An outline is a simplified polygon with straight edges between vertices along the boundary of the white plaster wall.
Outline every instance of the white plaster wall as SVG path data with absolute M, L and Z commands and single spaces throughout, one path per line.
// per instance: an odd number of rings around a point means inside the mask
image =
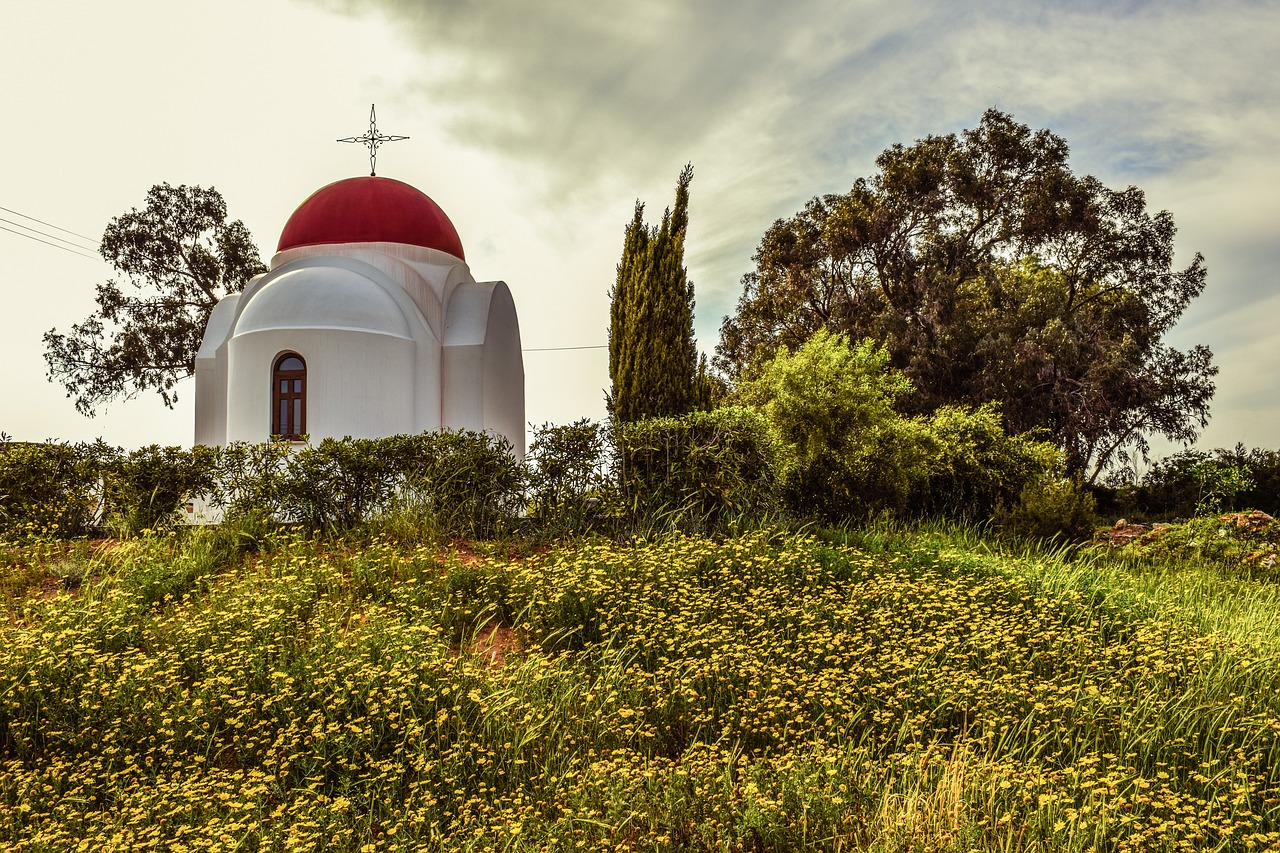
M 226 339 L 231 331 L 242 293 L 238 292 L 229 294 L 217 302 L 211 312 L 201 344 L 196 356 L 197 360 L 209 360 L 216 357 L 216 351 Z M 250 286 L 254 286 L 265 276 L 261 275 L 251 279 Z
M 403 291 L 380 275 L 376 269 L 347 258 L 329 258 L 301 261 L 272 272 L 242 298 L 234 324 L 234 334 L 277 328 L 303 327 L 365 330 L 410 337 L 409 317 L 419 312 Z
M 371 438 L 438 428 L 439 424 L 419 424 L 414 421 L 416 342 L 406 338 L 347 329 L 271 329 L 234 336 L 228 344 L 229 393 L 226 441 L 264 441 L 270 439 L 271 415 L 272 366 L 279 353 L 287 350 L 301 354 L 307 366 L 306 430 L 314 442 L 327 437 Z
M 443 352 L 442 373 L 443 398 L 442 424 L 451 428 L 494 432 L 508 438 L 519 458 L 524 456 L 525 416 L 524 379 L 519 329 L 512 298 L 505 282 L 461 283 L 453 291 L 448 305 Z
M 496 282 L 490 303 L 484 351 L 484 368 L 485 428 L 507 437 L 511 442 L 518 458 L 524 458 L 526 425 L 525 402 L 525 381 L 520 333 L 513 299 L 505 282 Z
M 422 307 L 404 285 L 418 281 L 416 291 L 423 294 L 429 310 L 442 317 L 432 284 L 424 284 L 414 268 L 395 258 L 387 261 L 382 252 L 362 248 L 366 246 L 394 247 L 426 253 L 458 263 L 452 256 L 437 251 L 386 243 L 360 244 L 360 248 L 344 246 L 330 247 L 330 255 L 302 255 L 303 249 L 277 254 L 276 260 L 295 255 L 270 274 L 271 279 L 297 274 L 320 277 L 318 282 L 306 281 L 307 298 L 297 311 L 287 312 L 285 317 L 273 321 L 275 325 L 323 328 L 370 328 L 408 335 L 418 343 L 415 423 L 439 425 L 441 416 L 440 349 L 442 318 L 433 326 Z M 389 320 L 396 312 L 389 307 L 394 303 L 406 325 L 402 327 L 354 320 L 341 306 L 349 301 L 362 305 L 376 300 L 385 303 L 382 312 Z M 432 268 L 442 280 L 450 267 Z M 376 285 L 382 292 L 365 292 L 369 285 Z M 385 267 L 398 274 L 395 278 L 386 274 Z M 335 286 L 331 289 L 326 286 L 331 279 Z
M 227 392 L 225 341 L 231 330 L 241 293 L 233 293 L 225 297 L 214 306 L 195 363 L 195 443 L 212 446 L 225 443 Z
M 438 427 L 438 373 L 422 371 L 422 363 L 430 360 L 438 345 L 420 311 L 402 288 L 372 266 L 348 257 L 320 256 L 297 259 L 274 270 L 242 296 L 227 349 L 227 440 L 263 441 L 270 437 L 271 421 L 271 368 L 282 351 L 298 352 L 307 364 L 306 431 L 312 438 L 374 437 Z
M 329 255 L 296 258 L 275 270 L 242 298 L 233 337 L 276 329 L 385 334 L 414 341 L 412 374 L 398 387 L 397 402 L 408 399 L 411 407 L 410 428 L 397 430 L 415 432 L 439 427 L 441 415 L 440 343 L 417 306 L 404 289 L 377 268 L 353 257 Z
M 484 430 L 484 396 L 482 392 L 484 380 L 483 349 L 487 325 L 488 309 L 493 289 L 491 285 L 463 284 L 454 289 L 448 306 L 442 352 L 442 425 L 456 429 Z
M 214 446 L 224 444 L 226 440 L 225 432 L 226 420 L 226 377 L 225 370 L 219 370 L 216 359 L 209 359 L 207 364 L 197 361 L 195 369 L 195 423 L 194 442 L 199 445 Z

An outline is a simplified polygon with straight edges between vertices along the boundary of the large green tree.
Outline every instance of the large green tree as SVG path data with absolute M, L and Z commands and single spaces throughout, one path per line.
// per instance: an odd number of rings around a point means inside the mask
M 62 384 L 80 412 L 90 417 L 111 400 L 132 397 L 145 390 L 155 390 L 169 408 L 177 401 L 176 384 L 194 372 L 194 362 L 210 313 L 219 298 L 242 289 L 251 278 L 267 269 L 249 232 L 239 220 L 228 222 L 225 202 L 216 189 L 164 183 L 150 188 L 143 210 L 133 209 L 109 222 L 100 244 L 100 253 L 122 278 L 97 285 L 97 311 L 62 335 L 54 328 L 44 334 L 49 379 Z
M 894 365 L 913 381 L 915 391 L 901 403 L 906 412 L 926 413 L 946 403 L 999 403 L 1009 432 L 1045 429 L 1062 448 L 1070 473 L 1090 479 L 1135 451 L 1145 454 L 1150 434 L 1188 443 L 1206 423 L 1216 369 L 1206 346 L 1179 352 L 1163 339 L 1205 284 L 1206 266 L 1198 253 L 1185 268 L 1173 267 L 1175 225 L 1168 211 L 1149 214 L 1141 189 L 1110 190 L 1093 176 L 1076 176 L 1069 167 L 1067 142 L 1046 130 L 1034 131 L 993 108 L 974 129 L 891 147 L 878 158 L 879 174 L 857 181 L 848 193 L 815 198 L 794 217 L 776 222 L 763 237 L 734 315 L 725 318 L 717 351 L 718 366 L 732 377 L 743 376 L 782 348 L 795 350 L 819 328 L 886 345 Z
M 665 210 L 660 227 L 651 227 L 643 221 L 644 204 L 637 201 L 632 221 L 626 226 L 623 250 L 611 296 L 609 343 L 611 391 L 608 397 L 609 411 L 618 422 L 630 422 L 650 417 L 677 416 L 696 408 L 710 392 L 704 368 L 701 374 L 693 331 L 694 292 L 682 259 L 688 220 L 689 185 L 694 171 L 687 164 L 677 180 L 675 207 Z

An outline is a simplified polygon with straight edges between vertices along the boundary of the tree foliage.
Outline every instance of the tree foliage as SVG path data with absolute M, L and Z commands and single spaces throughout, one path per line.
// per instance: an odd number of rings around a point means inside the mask
M 907 412 L 926 413 L 945 403 L 1000 403 L 1007 431 L 1016 434 L 1043 427 L 1064 452 L 1069 473 L 1093 479 L 1108 465 L 1136 451 L 1146 455 L 1148 434 L 1188 443 L 1206 423 L 1216 369 L 1203 345 L 1182 353 L 1162 341 L 1205 284 L 1206 268 L 1199 254 L 1183 269 L 1173 267 L 1174 222 L 1167 210 L 1150 215 L 1141 189 L 1110 190 L 1093 176 L 1075 176 L 1068 166 L 1066 141 L 1044 129 L 1035 132 L 993 108 L 975 129 L 891 147 L 878 158 L 879 174 L 857 181 L 848 193 L 815 198 L 793 218 L 777 221 L 763 237 L 735 313 L 723 321 L 717 365 L 732 377 L 744 377 L 782 348 L 795 349 L 820 328 L 881 342 L 915 388 L 902 402 Z
M 688 219 L 689 186 L 694 170 L 687 164 L 677 180 L 675 207 L 665 210 L 661 225 L 655 229 L 643 221 L 644 204 L 637 200 L 632 221 L 626 227 L 623 251 L 611 296 L 611 315 L 609 341 L 611 392 L 608 398 L 610 412 L 618 422 L 625 423 L 649 417 L 677 416 L 694 409 L 701 400 L 710 400 L 712 389 L 704 368 L 700 382 L 699 365 L 693 331 L 694 293 L 682 258 Z
M 858 520 L 879 510 L 905 510 L 911 489 L 926 475 L 924 448 L 929 438 L 919 421 L 899 416 L 894 402 L 911 391 L 911 382 L 890 366 L 888 352 L 868 340 L 850 346 L 846 338 L 819 329 L 793 353 L 784 351 L 760 366 L 751 379 L 738 385 L 740 399 L 762 412 L 774 431 L 781 450 L 780 490 L 787 507 L 800 517 L 817 517 L 836 522 Z
M 736 388 L 739 397 L 765 414 L 781 450 L 780 490 L 784 503 L 798 517 L 840 521 L 857 520 L 879 512 L 984 521 L 1017 501 L 1028 484 L 1056 476 L 1061 470 L 1061 453 L 1052 445 L 1031 435 L 1008 435 L 1001 425 L 998 405 L 990 404 L 975 408 L 944 404 L 927 417 L 902 415 L 895 404 L 912 392 L 911 381 L 891 365 L 887 350 L 867 339 L 853 345 L 842 335 L 819 329 L 794 353 L 783 351 L 760 366 Z
M 1258 448 L 1248 450 L 1240 443 L 1232 449 L 1218 448 L 1211 451 L 1194 449 L 1185 450 L 1155 461 L 1137 482 L 1126 482 L 1119 476 L 1113 478 L 1113 488 L 1097 489 L 1109 513 L 1133 520 L 1184 520 L 1228 510 L 1257 510 L 1280 516 L 1280 452 Z
M 111 400 L 132 397 L 145 390 L 155 390 L 169 408 L 177 401 L 176 383 L 194 372 L 194 362 L 210 313 L 219 298 L 242 289 L 252 277 L 267 270 L 250 235 L 241 221 L 227 222 L 226 204 L 216 189 L 163 183 L 149 189 L 145 206 L 111 219 L 100 242 L 100 253 L 121 277 L 97 286 L 97 310 L 65 335 L 52 328 L 44 336 L 49 379 L 62 384 L 80 412 L 90 417 Z

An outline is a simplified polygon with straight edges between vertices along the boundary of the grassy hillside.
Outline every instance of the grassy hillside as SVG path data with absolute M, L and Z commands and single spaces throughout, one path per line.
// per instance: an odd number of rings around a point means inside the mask
M 962 533 L 877 533 L 833 539 L 764 530 L 721 541 L 675 538 L 636 547 L 586 541 L 538 553 L 478 553 L 372 541 L 322 544 L 283 536 L 260 555 L 227 562 L 226 542 L 208 533 L 114 544 L 9 547 L 0 572 L 0 778 L 0 847 L 16 850 L 653 850 L 680 849 L 963 850 L 1263 850 L 1280 848 L 1280 602 L 1275 585 L 1195 567 L 1131 568 L 1106 562 L 1005 555 Z

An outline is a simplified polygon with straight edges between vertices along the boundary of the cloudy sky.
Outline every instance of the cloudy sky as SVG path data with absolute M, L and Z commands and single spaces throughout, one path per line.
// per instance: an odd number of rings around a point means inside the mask
M 819 194 L 846 191 L 888 145 L 973 126 L 991 105 L 1069 140 L 1073 167 L 1114 187 L 1141 186 L 1152 210 L 1169 209 L 1177 221 L 1179 261 L 1205 254 L 1210 283 L 1171 338 L 1175 345 L 1209 344 L 1221 369 L 1213 419 L 1200 444 L 1280 447 L 1280 61 L 1280 4 L 1265 2 L 954 0 L 651 0 L 628 4 L 583 0 L 225 0 L 209 5 L 156 0 L 50 0 L 5 7 L 0 34 L 5 128 L 0 138 L 0 429 L 21 440 L 102 438 L 126 446 L 192 442 L 191 388 L 172 412 L 150 393 L 86 420 L 45 376 L 41 334 L 79 321 L 93 310 L 94 286 L 112 273 L 91 248 L 76 251 L 53 236 L 89 248 L 111 218 L 143 203 L 148 187 L 162 181 L 217 187 L 269 257 L 289 214 L 313 189 L 367 169 L 365 150 L 333 141 L 366 130 L 369 104 L 377 102 L 380 130 L 412 137 L 380 150 L 378 172 L 424 189 L 451 215 L 478 280 L 505 279 L 516 297 L 526 349 L 600 346 L 606 342 L 609 291 L 625 225 L 637 197 L 658 217 L 685 162 L 695 165 L 686 260 L 697 291 L 698 343 L 710 353 L 763 230 Z M 602 416 L 608 364 L 603 348 L 526 353 L 529 420 L 536 423 Z

